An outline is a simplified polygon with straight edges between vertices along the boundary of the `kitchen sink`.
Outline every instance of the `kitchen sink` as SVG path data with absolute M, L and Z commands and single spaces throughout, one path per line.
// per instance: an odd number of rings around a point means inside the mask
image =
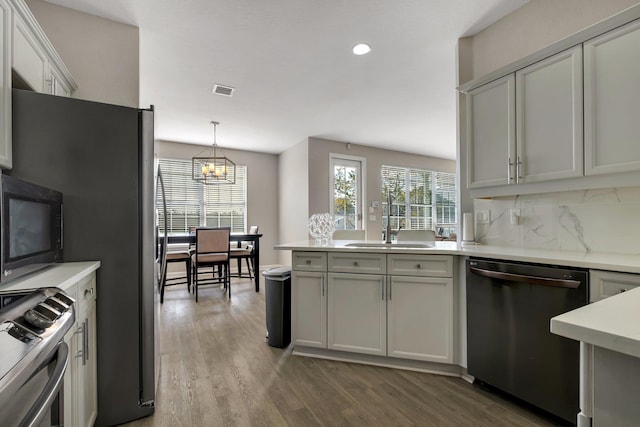
M 363 242 L 359 243 L 355 242 L 353 243 L 348 243 L 343 246 L 347 247 L 370 248 L 414 248 L 416 249 L 433 248 L 435 244 L 425 243 L 389 243 L 379 242 L 381 243 L 373 242 Z

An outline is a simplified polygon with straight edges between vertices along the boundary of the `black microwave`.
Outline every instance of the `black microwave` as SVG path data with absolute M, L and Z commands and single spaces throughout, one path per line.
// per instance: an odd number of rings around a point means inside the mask
M 63 241 L 63 193 L 27 182 L 8 175 L 0 175 L 0 282 L 6 282 L 54 263 L 62 261 Z

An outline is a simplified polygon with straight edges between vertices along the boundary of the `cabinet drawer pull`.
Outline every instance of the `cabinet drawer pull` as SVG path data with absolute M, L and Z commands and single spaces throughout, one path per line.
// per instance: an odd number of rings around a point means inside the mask
M 85 298 L 87 295 L 93 295 L 94 293 L 94 292 L 93 288 L 89 288 L 91 289 L 86 289 L 85 288 L 84 293 Z
M 353 264 L 353 265 L 357 267 L 358 265 L 359 267 L 359 265 L 358 261 L 354 261 Z
M 310 265 L 311 264 L 311 260 L 307 259 L 306 262 L 307 265 Z
M 423 267 L 424 266 L 420 263 L 419 262 L 416 266 L 417 269 L 422 269 Z

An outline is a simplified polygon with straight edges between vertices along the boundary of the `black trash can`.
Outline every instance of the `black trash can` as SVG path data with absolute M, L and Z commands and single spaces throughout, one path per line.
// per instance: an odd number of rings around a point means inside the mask
M 265 293 L 267 336 L 268 344 L 273 347 L 284 348 L 288 346 L 291 340 L 291 267 L 279 267 L 262 272 L 265 279 Z

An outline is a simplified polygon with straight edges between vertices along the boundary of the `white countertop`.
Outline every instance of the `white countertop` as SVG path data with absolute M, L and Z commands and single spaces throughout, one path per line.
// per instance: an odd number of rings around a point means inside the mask
M 551 332 L 555 334 L 632 356 L 640 358 L 640 287 L 593 303 L 555 317 L 551 319 Z
M 14 291 L 40 288 L 45 287 L 56 287 L 66 291 L 71 286 L 75 284 L 81 279 L 99 268 L 101 264 L 100 261 L 85 261 L 81 262 L 58 263 L 47 267 L 11 281 L 5 284 L 0 284 L 0 292 Z
M 589 253 L 573 251 L 564 251 L 491 246 L 480 245 L 462 246 L 456 242 L 442 241 L 435 242 L 433 248 L 403 248 L 395 246 L 377 248 L 367 247 L 350 247 L 345 245 L 350 244 L 365 243 L 369 244 L 377 242 L 369 241 L 348 241 L 340 240 L 332 241 L 329 245 L 317 246 L 313 240 L 278 245 L 273 248 L 277 250 L 329 251 L 343 252 L 347 251 L 381 253 L 402 253 L 445 254 L 477 257 L 558 265 L 632 273 L 640 273 L 640 254 L 627 255 L 623 254 L 601 253 Z

